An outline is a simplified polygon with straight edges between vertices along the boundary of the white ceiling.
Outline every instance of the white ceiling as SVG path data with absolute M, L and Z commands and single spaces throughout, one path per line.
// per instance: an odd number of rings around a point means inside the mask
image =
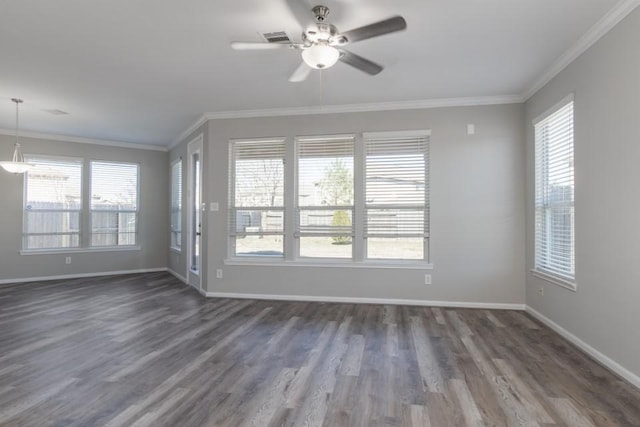
M 343 31 L 399 14 L 409 23 L 407 31 L 352 44 L 349 49 L 387 67 L 379 76 L 371 77 L 341 63 L 321 74 L 315 71 L 305 83 L 290 83 L 286 80 L 300 62 L 299 52 L 289 50 L 240 52 L 229 49 L 230 40 L 261 41 L 258 32 L 285 30 L 296 40 L 301 32 L 284 0 L 92 0 L 3 0 L 0 5 L 0 129 L 14 129 L 13 96 L 26 100 L 20 112 L 23 130 L 135 143 L 167 145 L 206 112 L 413 101 L 460 97 L 523 96 L 563 54 L 609 13 L 631 1 L 605 0 L 321 0 L 332 9 L 328 20 Z M 71 113 L 63 116 L 47 114 L 43 109 L 59 109 Z

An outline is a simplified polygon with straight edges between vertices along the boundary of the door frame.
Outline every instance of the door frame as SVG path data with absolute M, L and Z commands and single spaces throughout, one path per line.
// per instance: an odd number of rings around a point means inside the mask
M 204 206 L 203 197 L 203 172 L 204 168 L 203 155 L 203 135 L 202 133 L 188 143 L 187 148 L 187 154 L 188 158 L 187 163 L 187 226 L 188 234 L 187 238 L 186 265 L 186 276 L 188 284 L 202 292 L 202 283 L 203 261 L 202 263 L 203 234 L 200 235 L 200 249 L 199 247 L 200 256 L 199 269 L 197 273 L 192 270 L 193 248 L 194 244 L 193 227 L 195 226 L 193 217 L 194 201 L 193 187 L 195 183 L 194 180 L 194 166 L 193 155 L 198 153 L 200 162 L 199 177 L 200 185 L 199 189 L 200 197 L 200 206 L 197 207 L 200 213 L 200 225 L 203 221 L 203 211 L 202 206 Z M 204 229 L 201 227 L 200 232 Z

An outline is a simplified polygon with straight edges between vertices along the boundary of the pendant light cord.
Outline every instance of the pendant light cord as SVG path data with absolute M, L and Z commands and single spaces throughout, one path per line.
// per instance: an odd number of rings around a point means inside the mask
M 12 100 L 16 105 L 16 133 L 15 148 L 12 161 L 15 163 L 24 163 L 24 157 L 20 149 L 19 136 L 19 104 L 23 102 L 21 99 L 13 98 Z

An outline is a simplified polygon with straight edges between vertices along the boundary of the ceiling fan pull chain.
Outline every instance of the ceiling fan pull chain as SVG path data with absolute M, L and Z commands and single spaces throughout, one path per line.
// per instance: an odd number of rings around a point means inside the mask
M 323 93 L 324 95 L 323 86 L 323 78 L 324 72 L 321 68 L 320 73 L 320 106 L 322 107 L 324 104 Z

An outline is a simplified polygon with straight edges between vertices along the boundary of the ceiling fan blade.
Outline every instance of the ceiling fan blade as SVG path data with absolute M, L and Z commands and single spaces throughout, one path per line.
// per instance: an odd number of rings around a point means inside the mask
M 382 21 L 358 28 L 342 33 L 335 37 L 339 45 L 343 45 L 349 43 L 367 39 L 406 29 L 407 25 L 405 19 L 400 16 L 396 16 Z
M 311 11 L 311 7 L 306 0 L 286 0 L 287 5 L 296 20 L 305 32 L 309 25 L 313 23 L 314 18 Z
M 283 43 L 252 42 L 231 42 L 231 47 L 236 50 L 268 50 L 287 49 L 296 48 L 297 46 L 293 44 Z
M 301 82 L 305 80 L 309 75 L 311 71 L 311 68 L 303 61 L 300 65 L 293 73 L 289 78 L 289 82 Z
M 382 71 L 383 67 L 358 55 L 345 50 L 340 50 L 341 55 L 339 59 L 341 61 L 370 75 L 376 75 Z

